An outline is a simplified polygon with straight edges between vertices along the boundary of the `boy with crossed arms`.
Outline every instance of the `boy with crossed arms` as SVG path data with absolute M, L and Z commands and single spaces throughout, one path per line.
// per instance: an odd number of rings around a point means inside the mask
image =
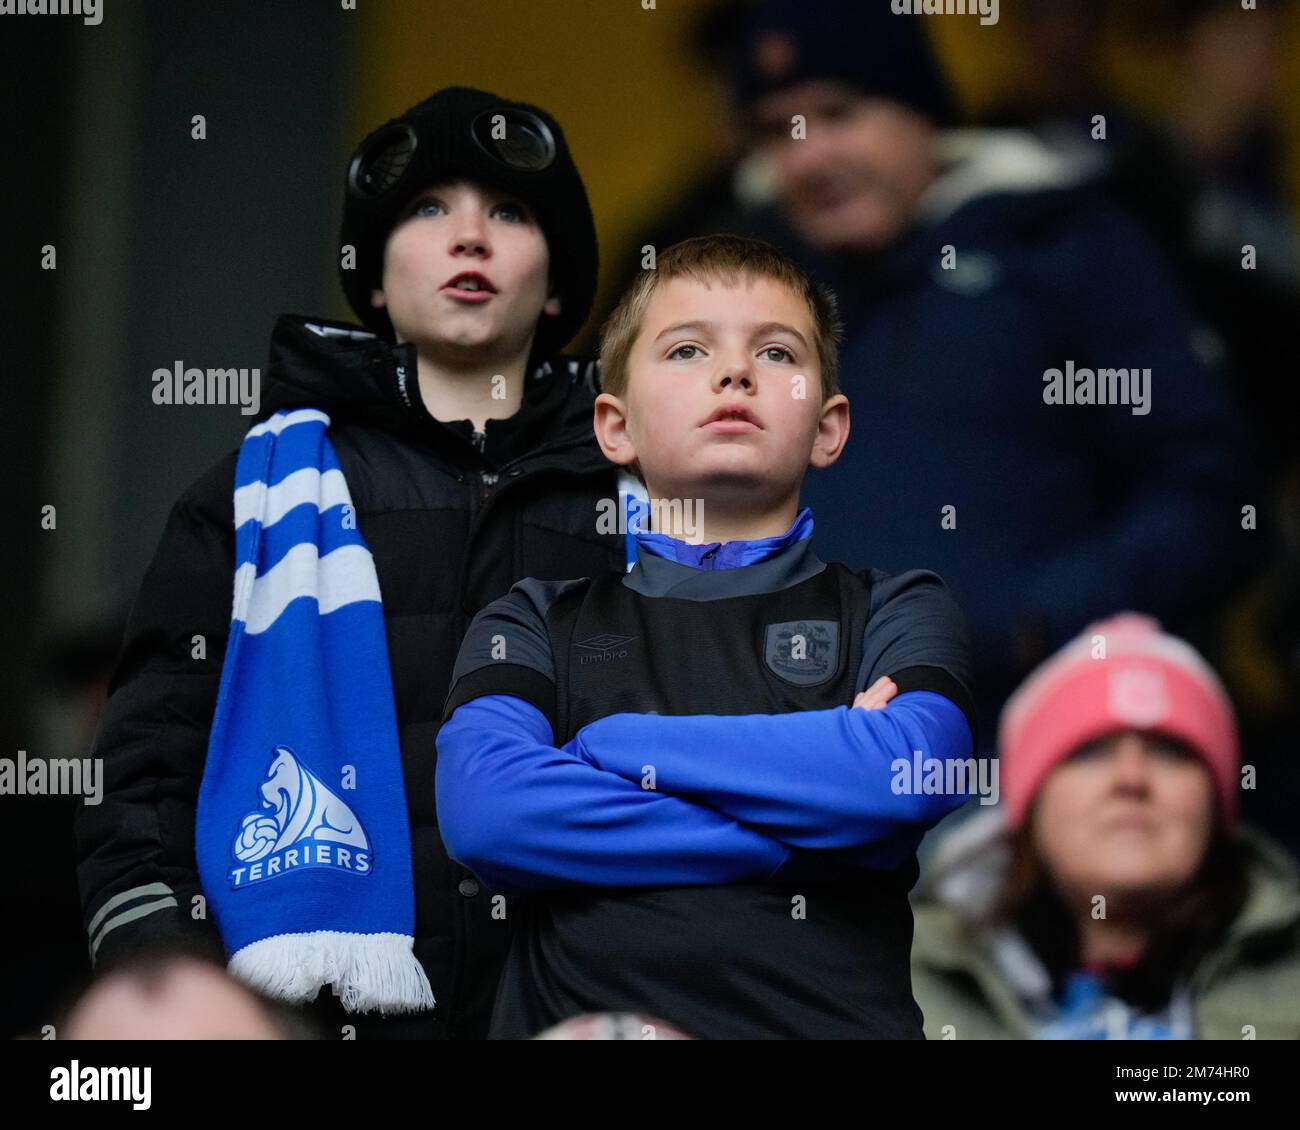
M 595 405 L 595 432 L 607 458 L 641 476 L 663 528 L 636 533 L 638 561 L 629 572 L 557 583 L 526 580 L 478 613 L 460 650 L 438 740 L 437 793 L 440 828 L 451 854 L 497 890 L 521 893 L 519 925 L 494 1007 L 490 1038 L 525 1038 L 571 1016 L 600 1010 L 651 1014 L 701 1038 L 924 1038 L 908 974 L 912 921 L 907 895 L 917 876 L 915 851 L 925 831 L 966 799 L 965 790 L 930 790 L 904 773 L 919 753 L 927 764 L 970 763 L 972 673 L 964 619 L 938 576 L 922 569 L 895 574 L 823 563 L 812 550 L 813 515 L 798 505 L 804 472 L 833 464 L 849 436 L 849 402 L 837 389 L 835 301 L 774 248 L 755 241 L 716 235 L 669 248 L 626 294 L 602 334 L 603 391 Z M 688 533 L 682 505 L 662 507 L 664 500 L 700 504 L 703 522 Z

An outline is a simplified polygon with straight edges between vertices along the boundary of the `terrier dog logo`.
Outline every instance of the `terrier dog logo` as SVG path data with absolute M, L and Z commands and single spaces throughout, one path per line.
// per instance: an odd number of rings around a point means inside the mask
M 276 746 L 266 778 L 258 788 L 262 808 L 245 816 L 231 848 L 235 861 L 245 866 L 233 867 L 229 875 L 232 888 L 239 889 L 300 868 L 325 867 L 357 874 L 369 874 L 374 866 L 368 836 L 352 809 L 295 756 L 287 746 Z

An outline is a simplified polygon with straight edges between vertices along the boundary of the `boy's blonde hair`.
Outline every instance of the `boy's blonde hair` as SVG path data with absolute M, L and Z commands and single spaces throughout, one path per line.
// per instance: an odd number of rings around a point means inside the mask
M 643 270 L 619 301 L 601 331 L 601 391 L 623 398 L 628 386 L 628 360 L 654 292 L 659 284 L 681 277 L 703 282 L 717 280 L 732 286 L 739 278 L 768 279 L 781 283 L 807 304 L 813 327 L 814 343 L 820 364 L 823 403 L 838 392 L 838 348 L 843 334 L 835 297 L 829 289 L 816 283 L 786 255 L 765 241 L 727 234 L 691 238 L 669 247 L 658 256 L 656 268 Z

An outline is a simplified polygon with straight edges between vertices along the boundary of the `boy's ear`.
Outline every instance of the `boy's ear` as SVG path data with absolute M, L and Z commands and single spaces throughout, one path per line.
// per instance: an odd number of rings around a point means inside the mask
M 627 428 L 626 406 L 620 398 L 608 393 L 600 393 L 595 400 L 593 426 L 595 435 L 603 453 L 613 463 L 620 466 L 629 466 L 637 460 L 635 446 Z
M 842 394 L 837 394 L 826 401 L 822 408 L 817 433 L 809 460 L 809 467 L 818 469 L 830 466 L 839 458 L 850 433 L 850 410 L 848 398 Z
M 376 308 L 383 308 L 386 304 L 386 297 L 382 289 L 378 288 L 373 288 L 370 301 L 372 306 Z

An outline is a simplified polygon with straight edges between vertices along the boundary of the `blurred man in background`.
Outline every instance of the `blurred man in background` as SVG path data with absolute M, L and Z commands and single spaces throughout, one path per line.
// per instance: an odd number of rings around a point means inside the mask
M 1242 528 L 1242 507 L 1259 500 L 1247 467 L 1246 431 L 1220 380 L 1193 347 L 1194 324 L 1161 253 L 1145 230 L 1088 184 L 1089 166 L 1053 152 L 1025 132 L 960 130 L 954 98 L 918 19 L 894 17 L 886 5 L 769 0 L 747 16 L 736 39 L 735 94 L 752 157 L 767 176 L 770 204 L 806 257 L 840 293 L 847 327 L 843 372 L 846 391 L 854 393 L 863 440 L 804 493 L 808 505 L 844 516 L 820 546 L 827 557 L 888 569 L 916 560 L 945 576 L 971 619 L 985 692 L 982 747 L 988 752 L 996 707 L 1029 667 L 1089 620 L 1118 605 L 1141 608 L 1181 625 L 1229 592 L 1263 555 L 1263 534 Z M 1147 402 L 1057 402 L 1049 394 L 1055 372 L 1117 368 L 1150 376 Z

